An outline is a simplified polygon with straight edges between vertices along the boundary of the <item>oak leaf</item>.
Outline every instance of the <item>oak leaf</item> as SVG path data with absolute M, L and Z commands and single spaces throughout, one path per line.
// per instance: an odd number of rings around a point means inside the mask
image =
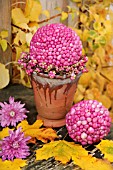
M 81 146 L 77 144 L 74 144 L 74 142 L 68 142 L 64 140 L 60 140 L 58 141 L 53 141 L 49 143 L 43 145 L 43 147 L 37 150 L 36 153 L 36 160 L 41 160 L 45 159 L 47 160 L 48 158 L 53 157 L 56 159 L 54 160 L 60 161 L 64 164 L 65 164 L 71 160 L 72 159 L 73 161 L 73 156 L 80 156 L 82 153 L 82 156 L 88 156 L 88 152 Z
M 0 170 L 21 170 L 21 167 L 25 167 L 23 166 L 27 165 L 25 160 L 19 159 L 14 159 L 14 161 L 10 161 L 8 160 L 2 161 L 2 159 L 0 159 Z
M 5 68 L 5 65 L 1 63 L 0 64 L 0 89 L 4 88 L 5 87 L 9 84 L 10 79 L 9 74 L 9 70 Z
M 48 140 L 52 141 L 56 138 L 58 138 L 57 133 L 56 135 L 56 131 L 55 131 L 51 128 L 40 128 L 43 124 L 42 120 L 37 120 L 33 125 L 29 125 L 27 121 L 25 120 L 21 122 L 18 126 L 18 127 L 21 126 L 25 135 L 27 136 L 31 136 L 33 138 L 38 138 L 36 139 L 40 140 L 45 143 L 49 141 Z
M 97 148 L 101 150 L 101 151 L 104 155 L 104 158 L 108 159 L 110 162 L 113 162 L 113 141 L 111 140 L 103 140 L 97 145 L 96 146 Z

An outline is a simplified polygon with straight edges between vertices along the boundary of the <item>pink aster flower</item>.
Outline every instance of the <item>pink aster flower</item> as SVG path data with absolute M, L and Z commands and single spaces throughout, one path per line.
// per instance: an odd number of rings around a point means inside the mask
M 1 109 L 0 110 L 0 123 L 2 127 L 5 127 L 10 125 L 12 126 L 16 126 L 16 122 L 17 124 L 20 120 L 21 121 L 27 117 L 27 116 L 24 114 L 28 112 L 24 106 L 26 104 L 21 104 L 19 100 L 19 102 L 15 102 L 14 99 L 14 97 L 9 97 L 9 104 L 5 102 L 4 103 L 0 102 Z
M 30 155 L 29 148 L 27 145 L 27 141 L 31 139 L 31 137 L 27 136 L 29 137 L 25 137 L 23 132 L 21 132 L 21 127 L 19 127 L 16 131 L 10 130 L 9 132 L 9 136 L 8 136 L 2 139 L 4 140 L 0 141 L 0 155 L 2 158 L 2 160 L 7 160 L 5 159 L 12 160 L 15 158 L 21 158 L 19 159 L 25 158 Z

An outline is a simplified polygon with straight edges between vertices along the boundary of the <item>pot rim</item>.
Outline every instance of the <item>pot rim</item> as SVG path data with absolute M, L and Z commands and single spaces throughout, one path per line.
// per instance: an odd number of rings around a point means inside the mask
M 37 76 L 35 75 L 45 78 L 54 79 L 52 80 L 58 79 L 62 80 L 66 79 L 70 79 L 72 77 L 69 75 L 65 76 L 55 75 L 55 78 L 50 78 L 48 74 L 42 73 L 33 72 L 31 76 L 32 77 L 34 77 L 34 75 Z M 77 74 L 75 80 L 76 78 L 81 76 L 82 72 L 81 72 Z

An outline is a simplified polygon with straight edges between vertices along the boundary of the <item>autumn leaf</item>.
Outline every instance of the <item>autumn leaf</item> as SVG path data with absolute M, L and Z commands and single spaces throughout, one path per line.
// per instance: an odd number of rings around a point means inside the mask
M 0 139 L 5 138 L 3 137 L 9 136 L 9 130 L 10 130 L 7 126 L 5 129 L 4 127 L 2 131 L 0 131 Z
M 13 24 L 18 25 L 16 26 L 20 26 L 20 24 L 27 24 L 29 21 L 29 19 L 25 17 L 23 11 L 19 8 L 16 8 L 12 9 L 12 20 Z
M 104 158 L 108 159 L 110 162 L 113 162 L 113 141 L 109 140 L 101 140 L 101 142 L 97 145 L 96 146 L 97 148 L 101 150 L 101 151 L 104 155 Z
M 0 64 L 0 89 L 4 88 L 5 87 L 9 84 L 10 79 L 9 74 L 9 70 L 5 68 L 5 65 L 1 63 Z
M 0 39 L 0 44 L 2 48 L 3 52 L 6 51 L 7 47 L 7 40 L 3 39 Z
M 24 12 L 25 16 L 26 17 L 30 20 L 28 21 L 39 21 L 39 17 L 42 11 L 42 7 L 39 0 L 26 0 L 25 13 Z
M 111 162 L 105 161 L 107 160 L 98 159 L 89 155 L 88 156 L 84 156 L 82 155 L 80 156 L 73 156 L 74 163 L 79 166 L 84 170 L 113 170 L 113 166 L 109 163 Z
M 82 156 L 88 156 L 88 152 L 81 146 L 77 144 L 75 144 L 72 142 L 68 142 L 64 140 L 59 140 L 61 141 L 53 141 L 49 143 L 43 145 L 43 147 L 37 150 L 36 151 L 36 160 L 41 160 L 46 159 L 46 160 L 51 157 L 52 157 L 56 158 L 54 159 L 60 161 L 64 164 L 68 163 L 72 158 L 73 160 L 73 156 L 80 156 L 82 152 Z
M 6 30 L 4 30 L 0 32 L 1 39 L 2 38 L 7 38 L 8 36 L 8 31 Z
M 43 10 L 42 13 L 44 15 L 48 18 L 50 17 L 50 12 L 47 10 Z
M 25 120 L 21 122 L 18 126 L 19 127 L 20 125 L 23 129 L 24 134 L 27 136 L 31 136 L 33 139 L 34 137 L 37 138 L 39 140 L 40 140 L 45 143 L 49 141 L 48 140 L 52 141 L 56 138 L 58 138 L 57 133 L 56 135 L 56 131 L 55 131 L 51 128 L 39 128 L 41 127 L 43 123 L 42 120 L 37 120 L 33 125 L 29 125 L 27 121 Z
M 61 16 L 61 20 L 63 21 L 67 19 L 68 18 L 68 14 L 66 12 L 62 11 Z
M 0 170 L 21 170 L 21 168 L 25 166 L 26 165 L 27 165 L 25 160 L 19 159 L 14 159 L 14 161 L 7 161 L 9 160 L 2 161 L 2 159 L 0 159 Z

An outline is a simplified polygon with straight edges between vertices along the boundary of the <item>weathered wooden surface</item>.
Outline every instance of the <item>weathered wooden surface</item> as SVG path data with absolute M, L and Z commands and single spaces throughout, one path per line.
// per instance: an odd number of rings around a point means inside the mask
M 0 90 L 0 102 L 7 101 L 8 101 L 9 97 L 11 96 L 15 97 L 15 100 L 21 100 L 23 104 L 24 103 L 27 105 L 25 105 L 26 107 L 30 112 L 28 116 L 28 122 L 32 124 L 36 119 L 37 112 L 36 111 L 34 101 L 33 90 L 31 89 L 29 89 L 21 85 L 10 85 L 4 89 Z M 72 163 L 74 162 L 69 162 L 68 164 L 64 165 L 63 165 L 57 161 L 56 161 L 52 158 L 51 158 L 46 161 L 46 160 L 34 162 L 35 158 L 35 154 L 34 153 L 35 149 L 38 149 L 39 144 L 36 144 L 31 148 L 33 152 L 32 153 L 28 160 L 28 165 L 23 169 L 26 170 L 79 170 L 81 169 L 77 166 Z M 61 136 L 61 139 L 64 139 L 68 141 L 72 141 L 67 134 L 67 131 L 65 126 L 64 126 L 60 128 L 56 128 L 57 134 Z M 87 145 L 89 146 L 85 147 L 92 155 L 98 157 L 96 158 L 100 158 L 103 156 L 98 149 L 95 150 L 95 147 L 92 145 Z M 111 130 L 108 136 L 107 135 L 107 139 L 113 140 L 113 124 L 111 127 Z M 81 154 L 82 156 L 82 153 Z
M 8 37 L 7 39 L 10 44 L 11 40 L 11 1 L 9 0 L 0 0 L 0 31 L 5 30 L 9 31 L 8 32 Z M 5 64 L 11 61 L 11 57 L 12 57 L 11 55 L 12 51 L 8 45 L 8 48 L 7 49 L 4 53 L 1 48 L 0 46 L 0 62 Z

